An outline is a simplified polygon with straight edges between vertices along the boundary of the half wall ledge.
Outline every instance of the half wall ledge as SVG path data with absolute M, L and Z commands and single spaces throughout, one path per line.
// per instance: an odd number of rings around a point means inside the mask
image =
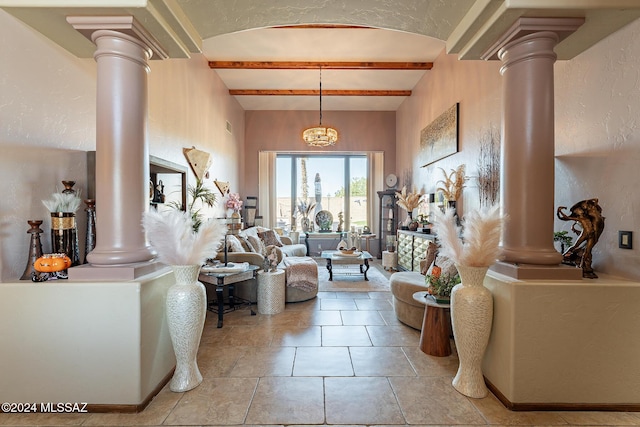
M 599 279 L 584 279 L 577 281 L 547 280 L 518 280 L 490 271 L 483 284 L 492 292 L 494 299 L 494 316 L 491 335 L 483 363 L 483 372 L 489 388 L 508 408 L 515 410 L 605 410 L 640 411 L 640 342 L 637 338 L 640 322 L 637 305 L 640 300 L 640 283 L 601 274 Z

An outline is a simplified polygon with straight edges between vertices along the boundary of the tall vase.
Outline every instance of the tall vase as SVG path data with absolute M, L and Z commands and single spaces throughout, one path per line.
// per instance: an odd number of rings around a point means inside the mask
M 76 216 L 74 212 L 51 212 L 51 235 L 52 253 L 64 253 L 71 259 L 71 266 L 76 266 L 80 264 L 79 257 L 79 247 L 77 231 Z
M 166 304 L 168 325 L 176 359 L 176 368 L 170 384 L 170 390 L 174 392 L 183 392 L 188 391 L 196 387 L 202 382 L 203 378 L 197 365 L 197 354 L 204 325 L 206 313 L 206 294 L 204 285 L 197 280 L 201 265 L 174 265 L 172 268 L 177 282 L 168 289 Z
M 491 293 L 483 284 L 488 267 L 473 267 L 461 265 L 456 265 L 462 281 L 451 290 L 451 312 L 452 326 L 459 359 L 459 367 L 452 384 L 456 390 L 467 397 L 482 398 L 486 396 L 488 392 L 483 376 L 481 366 L 490 335 L 493 315 L 493 299 Z
M 85 249 L 84 258 L 84 263 L 87 264 L 87 255 L 95 248 L 96 242 L 96 222 L 95 199 L 85 199 L 84 201 L 87 206 L 85 209 L 87 222 L 86 227 Z

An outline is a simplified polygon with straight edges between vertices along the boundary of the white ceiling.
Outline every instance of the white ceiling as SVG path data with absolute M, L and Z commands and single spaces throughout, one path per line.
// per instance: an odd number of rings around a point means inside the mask
M 433 62 L 445 47 L 444 41 L 425 36 L 390 30 L 367 28 L 265 28 L 221 35 L 204 40 L 202 48 L 206 58 L 211 61 L 240 61 L 387 62 Z M 322 71 L 322 90 L 411 90 L 427 71 L 415 70 L 341 70 L 327 69 Z M 283 70 L 263 69 L 217 69 L 217 73 L 229 89 L 319 89 L 320 70 L 311 69 L 287 69 Z M 328 96 L 324 94 L 322 101 L 322 110 L 385 111 L 395 111 L 406 97 L 402 96 Z M 319 96 L 242 95 L 235 97 L 245 110 L 317 110 L 319 106 Z

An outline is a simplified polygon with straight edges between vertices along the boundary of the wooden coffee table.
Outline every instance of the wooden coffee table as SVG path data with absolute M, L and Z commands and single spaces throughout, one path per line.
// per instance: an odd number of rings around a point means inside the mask
M 360 254 L 356 256 L 349 256 L 341 255 L 340 251 L 334 250 L 322 251 L 321 256 L 322 258 L 326 259 L 327 265 L 327 269 L 329 272 L 329 281 L 333 281 L 333 265 L 358 265 L 360 273 L 364 275 L 364 280 L 368 281 L 367 272 L 370 268 L 369 264 L 369 260 L 373 258 L 369 252 L 365 251 L 360 252 Z

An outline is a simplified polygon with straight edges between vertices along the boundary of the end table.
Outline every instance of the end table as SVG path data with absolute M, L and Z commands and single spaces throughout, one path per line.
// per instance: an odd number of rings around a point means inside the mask
M 259 271 L 257 276 L 258 280 L 257 298 L 258 300 L 258 312 L 261 314 L 277 314 L 284 311 L 285 303 L 285 270 L 277 270 L 274 272 Z
M 449 322 L 447 317 L 450 304 L 441 304 L 430 298 L 426 292 L 421 291 L 413 294 L 413 299 L 418 302 L 425 304 L 425 312 L 422 327 L 420 341 L 420 348 L 425 354 L 442 357 L 448 356 L 452 353 L 450 341 L 450 337 Z

